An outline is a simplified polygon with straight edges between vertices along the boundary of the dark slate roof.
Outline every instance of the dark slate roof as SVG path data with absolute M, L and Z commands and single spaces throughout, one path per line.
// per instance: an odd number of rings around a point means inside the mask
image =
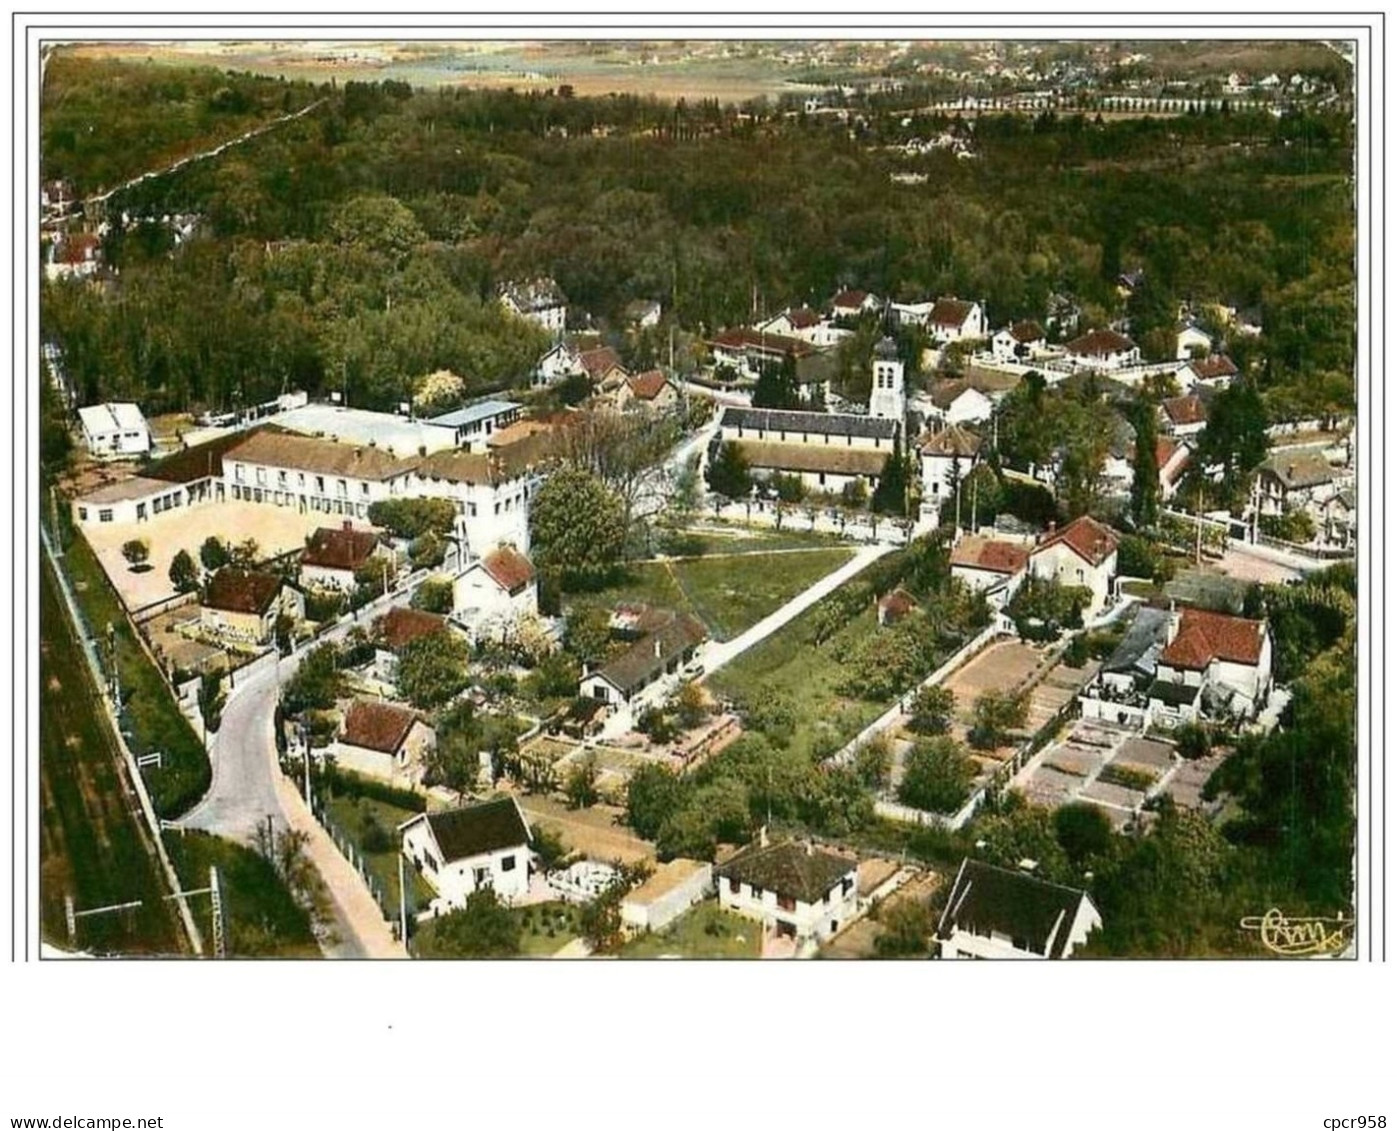
M 187 483 L 206 478 L 221 478 L 223 474 L 223 454 L 262 429 L 258 428 L 240 432 L 235 431 L 202 444 L 187 448 L 147 465 L 142 472 L 145 477 L 176 483 Z
M 637 641 L 622 655 L 605 666 L 599 674 L 610 683 L 628 695 L 649 682 L 672 661 L 707 638 L 707 631 L 701 622 L 687 614 L 678 614 L 667 623 Z
M 846 876 L 857 869 L 857 861 L 790 841 L 764 847 L 759 844 L 750 845 L 715 870 L 720 877 L 730 878 L 810 904 L 817 903 Z
M 280 593 L 285 583 L 280 576 L 273 574 L 241 571 L 232 567 L 223 567 L 208 580 L 203 606 L 214 610 L 261 615 L 267 611 Z
M 771 433 L 785 432 L 789 435 L 802 433 L 884 439 L 891 440 L 897 432 L 897 422 L 890 419 L 843 414 L 748 408 L 729 406 L 724 409 L 721 427 L 761 430 Z
M 302 565 L 353 572 L 370 559 L 379 543 L 378 535 L 368 530 L 341 529 L 321 527 L 317 529 L 310 538 L 301 558 Z
M 502 849 L 528 845 L 531 839 L 530 831 L 515 801 L 510 797 L 479 804 L 426 815 L 426 819 L 447 863 Z
M 1043 881 L 1025 873 L 1006 869 L 978 861 L 964 859 L 938 926 L 938 937 L 951 938 L 954 928 L 996 931 L 1014 940 L 1026 940 L 1032 950 L 1052 958 L 1062 957 L 1072 922 L 1085 895 L 1083 891 Z
M 1152 675 L 1156 669 L 1158 656 L 1166 644 L 1170 617 L 1168 610 L 1140 606 L 1129 629 L 1103 666 L 1104 672 L 1127 673 L 1137 671 Z

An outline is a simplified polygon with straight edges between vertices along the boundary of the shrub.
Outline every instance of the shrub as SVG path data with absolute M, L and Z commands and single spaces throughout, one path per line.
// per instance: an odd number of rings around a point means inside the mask
M 1080 669 L 1087 663 L 1090 656 L 1090 651 L 1087 639 L 1084 635 L 1078 634 L 1069 643 L 1063 654 L 1063 660 L 1066 665 L 1074 669 Z
M 1209 726 L 1198 723 L 1187 723 L 1177 727 L 1173 734 L 1178 754 L 1188 760 L 1195 760 L 1208 756 L 1212 751 L 1214 744 L 1214 734 Z
M 1154 783 L 1156 777 L 1148 771 L 1140 768 L 1122 765 L 1114 762 L 1106 765 L 1100 772 L 1097 780 L 1105 784 L 1110 784 L 1145 793 Z
M 958 743 L 945 737 L 917 743 L 906 757 L 903 779 L 898 788 L 898 799 L 904 804 L 927 811 L 943 813 L 955 812 L 965 802 L 976 774 L 976 764 Z

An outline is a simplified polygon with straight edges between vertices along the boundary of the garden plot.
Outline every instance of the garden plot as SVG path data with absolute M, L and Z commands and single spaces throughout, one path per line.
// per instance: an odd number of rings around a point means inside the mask
M 1062 708 L 1076 698 L 1081 689 L 1094 675 L 1099 665 L 1093 661 L 1075 669 L 1059 663 L 1032 689 L 1027 728 L 1029 732 L 1035 733 L 1055 717 Z
M 1117 758 L 1121 763 L 1151 768 L 1157 772 L 1161 772 L 1169 768 L 1174 762 L 1174 744 L 1152 739 L 1130 737 L 1122 746 Z
M 1099 771 L 1106 761 L 1107 753 L 1099 748 L 1084 747 L 1069 741 L 1048 753 L 1042 762 L 1045 768 L 1076 776 L 1084 779 Z
M 1133 810 L 1142 805 L 1146 794 L 1142 791 L 1104 782 L 1099 779 L 1081 793 L 1081 799 L 1099 802 L 1127 810 Z
M 1007 637 L 992 642 L 949 676 L 943 685 L 956 696 L 956 714 L 967 725 L 972 719 L 975 700 L 986 691 L 1011 692 L 1023 685 L 1045 659 L 1044 650 L 1012 638 Z
M 1053 808 L 1058 807 L 1071 801 L 1082 787 L 1084 778 L 1045 766 L 1038 768 L 1021 787 L 1023 793 L 1032 804 Z
M 1207 781 L 1226 758 L 1227 754 L 1218 753 L 1199 760 L 1183 762 L 1169 780 L 1164 790 L 1182 808 L 1213 808 L 1216 803 L 1205 803 L 1202 797 L 1202 790 Z

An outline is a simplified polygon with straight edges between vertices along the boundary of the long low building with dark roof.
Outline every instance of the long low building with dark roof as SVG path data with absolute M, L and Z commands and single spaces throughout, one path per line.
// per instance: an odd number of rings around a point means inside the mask
M 857 414 L 731 407 L 725 408 L 720 423 L 720 440 L 737 444 L 751 469 L 760 473 L 780 473 L 799 476 L 811 490 L 835 492 L 854 482 L 861 482 L 870 491 L 875 487 L 901 431 L 900 420 Z

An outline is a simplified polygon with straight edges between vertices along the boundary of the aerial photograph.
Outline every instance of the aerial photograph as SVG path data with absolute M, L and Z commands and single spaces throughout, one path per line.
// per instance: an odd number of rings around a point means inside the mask
M 1351 957 L 1356 953 L 1358 520 L 1355 46 L 1346 40 L 732 39 L 76 41 L 41 46 L 37 195 L 38 581 L 38 932 L 44 957 L 211 959 L 1253 959 Z

